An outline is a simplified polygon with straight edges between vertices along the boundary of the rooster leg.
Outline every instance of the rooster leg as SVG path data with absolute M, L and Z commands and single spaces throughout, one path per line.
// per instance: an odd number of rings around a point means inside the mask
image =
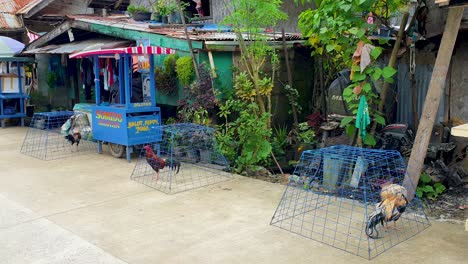
M 156 175 L 151 178 L 156 181 L 159 180 L 159 172 L 156 172 Z
M 386 222 L 385 227 L 384 225 L 384 229 L 387 231 L 390 230 L 394 230 L 397 231 L 402 230 L 400 228 L 396 226 L 396 222 L 394 220 L 392 225 L 391 223 L 391 225 Z

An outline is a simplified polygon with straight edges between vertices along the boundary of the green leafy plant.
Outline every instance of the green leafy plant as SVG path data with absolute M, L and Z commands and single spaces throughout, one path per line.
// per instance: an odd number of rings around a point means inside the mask
M 258 165 L 269 164 L 269 159 L 272 149 L 272 145 L 269 140 L 272 138 L 272 130 L 267 127 L 268 114 L 258 115 L 258 105 L 254 102 L 247 102 L 237 99 L 228 99 L 219 106 L 220 110 L 217 115 L 224 120 L 224 124 L 219 125 L 217 130 L 216 137 L 223 153 L 230 159 L 234 161 L 233 164 L 237 172 L 241 173 L 247 170 L 256 168 Z M 232 122 L 229 118 L 235 117 Z
M 428 198 L 432 200 L 437 200 L 438 196 L 442 194 L 446 189 L 446 188 L 443 184 L 439 183 L 434 183 L 430 177 L 426 172 L 423 172 L 420 177 L 418 185 L 416 189 L 416 193 L 418 197 L 422 198 L 424 197 Z
M 282 0 L 234 0 L 224 3 L 228 4 L 227 9 L 233 12 L 224 18 L 223 23 L 231 26 L 237 37 L 241 54 L 241 70 L 251 83 L 251 87 L 245 85 L 246 91 L 245 96 L 251 95 L 249 101 L 254 100 L 258 106 L 258 116 L 268 112 L 267 128 L 271 128 L 271 91 L 273 86 L 275 74 L 277 70 L 278 60 L 275 51 L 267 42 L 267 38 L 263 33 L 265 28 L 273 27 L 281 20 L 287 19 L 287 15 L 280 10 Z M 271 72 L 267 72 L 266 66 L 269 58 L 271 66 Z M 248 82 L 243 83 L 248 85 Z
M 269 114 L 265 113 L 259 116 L 256 114 L 258 111 L 258 105 L 254 103 L 247 104 L 241 104 L 244 110 L 242 110 L 239 117 L 236 122 L 237 131 L 239 139 L 239 143 L 241 147 L 240 154 L 236 161 L 238 171 L 243 171 L 251 166 L 257 165 L 262 162 L 266 162 L 269 157 L 272 150 L 271 143 L 268 141 L 271 136 L 271 129 L 267 129 L 268 115 Z
M 133 15 L 135 13 L 148 13 L 150 12 L 149 8 L 148 8 L 144 6 L 129 5 L 127 8 L 127 12 L 131 15 Z
M 176 76 L 176 70 L 175 72 L 176 66 L 176 62 L 179 57 L 177 54 L 170 54 L 164 58 L 163 65 L 164 65 L 164 69 L 166 72 L 168 74 L 172 76 Z
M 237 156 L 237 151 L 239 146 L 236 135 L 237 128 L 233 122 L 229 122 L 229 118 L 233 112 L 236 101 L 230 99 L 219 105 L 219 110 L 217 114 L 220 118 L 224 121 L 223 124 L 218 125 L 215 134 L 216 139 L 222 152 L 229 161 L 234 161 Z
M 218 102 L 216 97 L 216 93 L 214 89 L 209 67 L 205 64 L 198 65 L 200 79 L 194 81 L 189 85 L 184 87 L 184 97 L 178 101 L 178 118 L 183 122 L 193 122 L 205 125 L 211 123 L 209 116 L 214 114 L 214 109 Z
M 49 104 L 52 105 L 53 98 L 54 98 L 57 91 L 57 85 L 58 77 L 57 73 L 53 71 L 49 71 L 47 74 L 46 79 L 47 84 L 49 88 L 48 89 Z
M 365 95 L 369 105 L 370 115 L 376 122 L 384 124 L 385 120 L 382 113 L 375 111 L 379 98 L 378 94 L 372 89 L 372 82 L 377 82 L 382 79 L 391 83 L 396 70 L 389 67 L 381 68 L 372 64 L 362 71 L 359 66 L 353 64 L 353 54 L 359 42 L 366 44 L 370 43 L 368 36 L 373 33 L 380 24 L 388 26 L 388 21 L 391 14 L 405 7 L 407 0 L 388 0 L 384 1 L 362 0 L 322 0 L 313 2 L 317 5 L 317 9 L 308 9 L 300 14 L 298 25 L 310 44 L 313 48 L 313 55 L 324 63 L 318 67 L 323 67 L 324 72 L 328 72 L 322 88 L 326 87 L 336 73 L 344 68 L 351 68 L 354 74 L 351 84 L 342 95 L 355 115 L 357 113 L 359 96 Z M 351 134 L 355 131 L 354 119 L 350 117 L 344 119 L 341 125 L 346 127 L 347 134 Z M 373 24 L 368 24 L 366 18 L 361 15 L 371 10 L 376 20 Z M 378 47 L 370 53 L 374 63 L 382 52 L 382 48 Z M 363 138 L 363 143 L 367 145 L 375 145 L 375 140 L 370 134 Z M 386 44 L 388 41 L 383 41 L 379 44 Z M 301 3 L 313 1 L 302 0 Z
M 171 124 L 175 124 L 176 123 L 176 119 L 174 117 L 171 117 L 167 118 L 167 119 L 165 123 L 167 125 Z
M 184 56 L 186 57 L 181 57 L 177 59 L 175 69 L 178 79 L 182 85 L 186 86 L 190 84 L 193 78 L 194 74 L 194 70 L 192 58 L 188 56 Z
M 367 67 L 362 72 L 360 67 L 356 65 L 352 65 L 352 82 L 343 92 L 343 98 L 346 102 L 353 115 L 357 115 L 359 106 L 359 100 L 362 95 L 366 96 L 368 107 L 370 117 L 374 119 L 378 124 L 385 125 L 385 121 L 384 114 L 378 111 L 377 106 L 380 100 L 377 91 L 373 88 L 373 84 L 384 81 L 389 83 L 393 83 L 393 77 L 397 72 L 394 68 L 387 66 L 382 68 L 374 63 Z M 356 128 L 355 121 L 353 117 L 348 116 L 341 120 L 341 126 L 346 128 L 349 136 L 353 135 Z M 368 132 L 363 139 L 363 144 L 373 146 L 377 143 L 376 142 L 375 138 Z M 375 62 L 382 52 L 382 48 L 376 46 L 371 53 L 372 60 Z
M 302 122 L 304 123 L 299 123 L 297 137 L 298 143 L 310 144 L 314 144 L 315 142 L 315 133 L 311 127 L 309 126 L 307 122 Z
M 293 115 L 294 123 L 295 126 L 298 126 L 298 119 L 297 115 L 301 113 L 302 111 L 302 107 L 299 103 L 299 93 L 297 89 L 289 85 L 285 85 L 284 88 L 291 108 L 288 112 Z
M 275 127 L 273 130 L 273 134 L 271 142 L 272 146 L 273 153 L 278 157 L 285 155 L 285 149 L 288 142 L 288 129 L 286 125 L 282 125 L 282 126 Z
M 159 14 L 163 16 L 166 16 L 178 10 L 178 8 L 176 0 L 151 0 L 150 3 L 154 12 Z M 183 2 L 182 3 L 181 1 L 181 6 L 183 10 L 190 4 Z
M 29 103 L 30 105 L 34 105 L 34 111 L 37 112 L 46 112 L 47 110 L 47 105 L 50 104 L 49 99 L 48 97 L 43 95 L 40 91 L 35 90 L 31 90 L 30 94 L 28 95 L 30 96 Z

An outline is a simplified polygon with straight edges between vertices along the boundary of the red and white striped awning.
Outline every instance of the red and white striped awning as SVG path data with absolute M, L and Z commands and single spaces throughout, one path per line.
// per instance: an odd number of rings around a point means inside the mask
M 165 48 L 158 46 L 147 46 L 145 47 L 139 46 L 137 47 L 130 47 L 125 49 L 127 49 L 126 52 L 128 54 L 140 55 L 147 54 L 153 54 L 157 55 L 166 54 L 174 54 L 175 52 L 175 50 L 169 48 Z
M 111 49 L 104 49 L 98 50 L 84 51 L 76 53 L 70 55 L 69 58 L 73 59 L 74 58 L 81 58 L 93 56 L 106 56 L 118 54 L 144 55 L 146 54 L 150 55 L 151 54 L 155 55 L 170 54 L 174 54 L 176 50 L 157 46 L 150 46 L 142 47 L 140 46 L 138 47 L 117 48 Z

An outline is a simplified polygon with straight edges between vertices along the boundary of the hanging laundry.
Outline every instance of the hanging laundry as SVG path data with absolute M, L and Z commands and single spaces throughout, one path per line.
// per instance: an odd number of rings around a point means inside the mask
M 114 80 L 113 63 L 111 59 L 109 58 L 108 57 L 107 63 L 108 79 L 108 85 L 111 86 L 113 85 L 114 81 Z
M 108 69 L 103 69 L 103 88 L 105 91 L 109 91 L 108 79 L 110 77 L 108 76 L 109 74 L 107 70 Z
M 367 66 L 371 63 L 371 52 L 376 47 L 370 44 L 364 44 L 364 42 L 360 41 L 357 46 L 357 48 L 354 53 L 353 56 L 353 65 L 359 65 L 360 67 L 360 71 L 363 72 Z M 351 74 L 350 79 L 352 80 L 354 75 L 354 71 L 355 70 L 351 69 Z
M 360 101 L 356 118 L 356 126 L 359 130 L 359 135 L 363 138 L 365 137 L 367 133 L 366 129 L 367 127 L 370 123 L 370 119 L 367 101 L 365 95 L 361 95 Z

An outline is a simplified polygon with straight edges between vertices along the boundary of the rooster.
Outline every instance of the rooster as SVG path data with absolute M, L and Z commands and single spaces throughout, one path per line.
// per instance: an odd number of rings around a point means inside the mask
M 407 190 L 402 186 L 395 184 L 388 184 L 383 186 L 380 194 L 381 198 L 381 202 L 376 205 L 376 210 L 371 214 L 369 216 L 366 226 L 366 234 L 368 237 L 373 239 L 378 237 L 379 234 L 376 227 L 379 223 L 388 229 L 389 227 L 383 224 L 392 221 L 396 222 L 405 211 L 406 207 L 408 203 L 407 196 Z
M 78 146 L 80 142 L 81 138 L 81 133 L 77 132 L 74 132 L 76 133 L 66 135 L 65 138 L 70 143 L 72 147 L 76 142 L 76 148 L 78 152 Z
M 145 157 L 147 162 L 152 168 L 156 173 L 156 180 L 160 179 L 159 178 L 159 170 L 163 170 L 165 166 L 169 168 L 173 171 L 175 171 L 175 174 L 178 174 L 181 165 L 180 161 L 173 159 L 169 160 L 164 158 L 158 157 L 150 146 L 147 145 L 143 147 L 145 150 Z

